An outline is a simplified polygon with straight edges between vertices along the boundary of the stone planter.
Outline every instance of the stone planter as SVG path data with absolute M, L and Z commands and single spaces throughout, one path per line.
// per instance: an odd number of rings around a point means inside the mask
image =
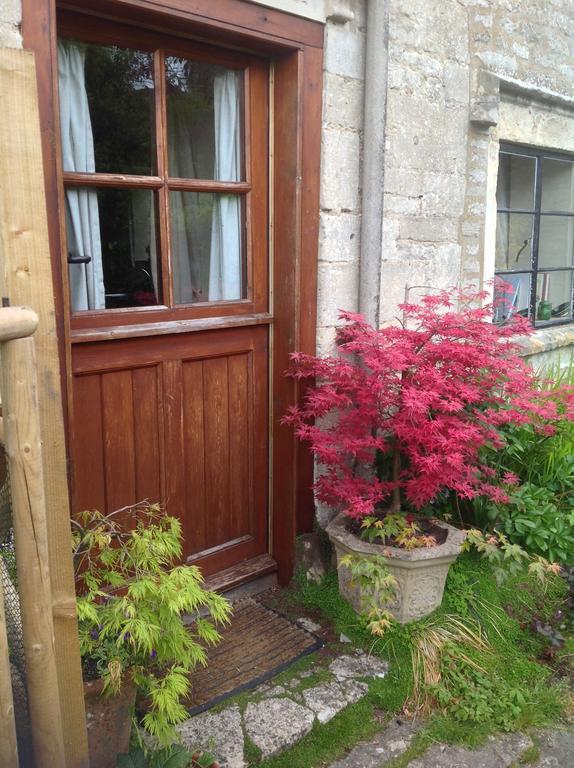
M 116 759 L 118 754 L 129 752 L 129 743 L 136 693 L 136 688 L 130 676 L 126 675 L 119 694 L 110 696 L 102 695 L 103 683 L 102 678 L 84 683 L 84 693 L 90 764 L 90 768 L 116 768 Z
M 358 585 L 351 585 L 351 574 L 348 568 L 340 566 L 340 561 L 343 556 L 350 554 L 365 556 L 383 555 L 390 573 L 394 576 L 397 582 L 397 600 L 386 607 L 401 624 L 421 618 L 429 614 L 441 604 L 446 578 L 450 564 L 454 562 L 460 552 L 465 533 L 443 522 L 437 522 L 440 526 L 447 529 L 448 535 L 444 543 L 433 548 L 422 548 L 406 551 L 397 547 L 391 547 L 365 542 L 346 529 L 347 517 L 339 513 L 325 529 L 336 552 L 340 593 L 360 613 L 361 597 Z

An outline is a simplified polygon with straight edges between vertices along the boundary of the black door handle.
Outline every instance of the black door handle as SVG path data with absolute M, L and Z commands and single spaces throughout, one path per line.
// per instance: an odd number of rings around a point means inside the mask
M 68 264 L 87 264 L 91 262 L 92 258 L 91 256 L 85 256 L 68 252 L 67 260 Z

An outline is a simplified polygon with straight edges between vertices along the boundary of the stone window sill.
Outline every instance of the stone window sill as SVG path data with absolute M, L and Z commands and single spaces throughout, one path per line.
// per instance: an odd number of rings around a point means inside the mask
M 537 329 L 529 336 L 519 336 L 516 340 L 523 350 L 522 355 L 527 356 L 550 351 L 566 347 L 574 346 L 574 323 L 571 324 Z

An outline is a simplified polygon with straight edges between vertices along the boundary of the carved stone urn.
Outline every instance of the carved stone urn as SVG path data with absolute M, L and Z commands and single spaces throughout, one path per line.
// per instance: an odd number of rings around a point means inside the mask
M 439 520 L 436 524 L 448 530 L 447 538 L 443 543 L 431 548 L 419 548 L 408 551 L 397 547 L 368 543 L 346 529 L 348 517 L 339 513 L 325 529 L 336 552 L 339 586 L 339 591 L 358 613 L 361 607 L 361 593 L 358 585 L 353 583 L 350 571 L 346 566 L 341 566 L 341 558 L 349 554 L 359 555 L 364 557 L 383 556 L 389 571 L 395 577 L 397 584 L 395 601 L 385 606 L 401 624 L 424 617 L 437 608 L 441 603 L 448 570 L 459 554 L 465 537 L 465 533 Z

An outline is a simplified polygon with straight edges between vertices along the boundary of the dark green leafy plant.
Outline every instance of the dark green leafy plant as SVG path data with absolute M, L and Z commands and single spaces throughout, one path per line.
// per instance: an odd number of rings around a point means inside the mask
M 188 716 L 182 701 L 190 690 L 190 674 L 197 665 L 207 665 L 205 646 L 217 644 L 221 638 L 216 626 L 228 622 L 231 610 L 229 603 L 221 596 L 204 589 L 202 575 L 197 567 L 176 564 L 181 555 L 181 525 L 177 519 L 164 515 L 158 505 L 142 505 L 106 515 L 93 511 L 82 512 L 75 521 L 73 538 L 75 558 L 80 645 L 85 671 L 103 678 L 105 692 L 112 694 L 118 691 L 127 674 L 131 675 L 136 685 L 148 702 L 148 710 L 142 720 L 143 727 L 163 744 L 175 736 L 173 726 Z M 195 619 L 191 625 L 183 621 L 186 616 Z
M 519 687 L 511 687 L 503 681 L 487 674 L 480 666 L 463 657 L 455 643 L 445 648 L 440 664 L 439 681 L 426 687 L 426 693 L 435 699 L 436 703 L 443 713 L 460 722 L 471 721 L 479 723 L 489 722 L 495 729 L 506 731 L 514 730 L 527 702 L 525 695 Z
M 531 554 L 562 563 L 574 561 L 574 425 L 569 397 L 574 388 L 574 360 L 567 367 L 561 368 L 559 364 L 539 378 L 540 390 L 548 389 L 558 405 L 557 413 L 549 429 L 539 430 L 533 424 L 507 425 L 503 430 L 504 444 L 501 449 L 486 448 L 483 452 L 483 458 L 493 471 L 514 480 L 515 486 L 510 489 L 508 501 L 495 503 L 482 499 L 475 499 L 469 511 L 472 524 L 486 531 L 498 530 L 504 533 L 513 544 L 519 544 Z

